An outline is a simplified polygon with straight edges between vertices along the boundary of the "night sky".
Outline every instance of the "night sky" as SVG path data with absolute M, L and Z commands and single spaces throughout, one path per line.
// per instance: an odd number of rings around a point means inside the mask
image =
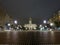
M 17 19 L 19 16 L 19 20 L 21 20 L 18 22 L 23 23 L 27 23 L 28 22 L 28 18 L 31 17 L 32 17 L 33 21 L 33 23 L 39 24 L 43 22 L 41 21 L 46 19 L 47 21 L 51 16 L 52 18 L 52 14 L 57 10 L 60 9 L 60 0 L 0 0 L 0 2 L 7 11 L 8 15 L 10 15 Z

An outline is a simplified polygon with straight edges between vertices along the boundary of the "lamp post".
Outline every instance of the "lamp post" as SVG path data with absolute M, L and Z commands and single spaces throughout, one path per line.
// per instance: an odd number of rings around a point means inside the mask
M 17 28 L 18 21 L 16 20 L 14 20 L 14 25 L 15 31 Z
M 54 29 L 55 29 L 55 24 L 54 23 L 50 23 L 51 28 Z
M 44 29 L 47 30 L 48 28 L 47 26 L 48 22 L 49 21 L 44 20 L 43 19 Z
M 11 29 L 11 24 L 10 23 L 6 24 L 8 25 L 8 29 Z

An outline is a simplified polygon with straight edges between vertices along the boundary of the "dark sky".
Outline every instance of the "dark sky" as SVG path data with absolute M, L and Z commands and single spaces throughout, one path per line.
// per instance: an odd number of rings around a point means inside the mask
M 28 19 L 30 17 L 34 18 L 33 19 L 33 22 L 38 24 L 43 22 L 41 21 L 45 19 L 46 19 L 46 20 L 51 17 L 54 12 L 59 9 L 60 9 L 60 0 L 0 0 L 0 1 L 7 10 L 8 15 L 14 16 L 14 18 L 16 18 L 20 17 L 21 20 L 22 18 L 25 22 L 27 18 Z M 27 19 L 27 21 L 28 21 L 28 20 Z M 22 22 L 23 22 L 23 21 L 22 20 Z

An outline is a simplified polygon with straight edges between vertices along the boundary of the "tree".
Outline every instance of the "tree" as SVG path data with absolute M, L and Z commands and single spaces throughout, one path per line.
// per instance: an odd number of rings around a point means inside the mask
M 60 27 L 60 21 L 54 21 L 54 22 L 56 26 L 56 27 Z

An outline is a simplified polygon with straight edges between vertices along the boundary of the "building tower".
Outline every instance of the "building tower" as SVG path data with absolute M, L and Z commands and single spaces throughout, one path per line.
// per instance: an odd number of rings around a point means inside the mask
M 30 16 L 29 20 L 29 24 L 32 24 L 32 18 Z

